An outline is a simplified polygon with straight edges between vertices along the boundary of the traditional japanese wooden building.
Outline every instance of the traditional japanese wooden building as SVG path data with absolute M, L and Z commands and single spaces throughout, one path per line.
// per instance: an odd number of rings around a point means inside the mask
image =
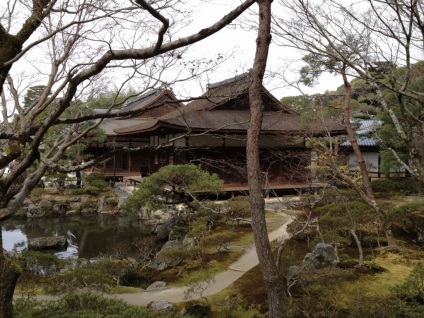
M 144 95 L 127 105 L 127 109 L 140 110 L 136 115 L 125 119 L 105 120 L 101 126 L 106 133 L 108 141 L 89 150 L 98 155 L 104 152 L 125 147 L 148 147 L 136 152 L 122 152 L 107 162 L 102 171 L 108 174 L 113 173 L 126 176 L 138 175 L 141 164 L 146 163 L 152 173 L 165 165 L 173 164 L 194 163 L 209 171 L 217 173 L 224 179 L 227 189 L 247 189 L 246 156 L 246 135 L 250 118 L 248 90 L 250 83 L 250 72 L 218 83 L 209 85 L 207 92 L 197 99 L 183 106 L 169 90 L 156 90 Z M 311 127 L 306 128 L 301 121 L 300 115 L 284 105 L 263 87 L 262 94 L 265 105 L 260 143 L 260 153 L 265 186 L 270 189 L 287 189 L 310 185 L 311 181 L 308 168 L 311 160 L 311 152 L 305 145 L 305 133 L 311 134 Z M 344 127 L 334 124 L 325 128 L 325 132 L 345 133 Z M 323 133 L 324 127 L 315 127 L 315 134 Z

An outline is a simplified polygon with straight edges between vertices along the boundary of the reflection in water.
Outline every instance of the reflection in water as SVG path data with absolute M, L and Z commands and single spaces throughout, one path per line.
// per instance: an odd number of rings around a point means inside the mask
M 91 215 L 87 216 L 80 216 L 61 218 L 33 219 L 23 220 L 9 220 L 2 223 L 3 241 L 3 246 L 6 250 L 21 252 L 27 249 L 27 239 L 45 236 L 56 236 L 61 235 L 66 237 L 68 241 L 68 245 L 65 250 L 57 251 L 48 251 L 62 258 L 93 258 L 97 257 L 101 254 L 126 254 L 126 256 L 133 256 L 136 251 L 133 245 L 134 241 L 143 237 L 149 234 L 151 226 L 145 224 L 140 220 L 133 220 L 129 218 L 111 215 Z
M 27 237 L 22 232 L 20 229 L 13 229 L 15 230 L 3 231 L 3 248 L 8 251 L 14 251 L 21 252 L 27 248 Z

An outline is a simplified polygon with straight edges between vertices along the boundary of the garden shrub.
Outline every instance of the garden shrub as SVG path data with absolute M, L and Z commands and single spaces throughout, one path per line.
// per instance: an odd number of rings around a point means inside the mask
M 225 298 L 222 303 L 218 305 L 213 307 L 212 317 L 218 317 L 225 318 L 223 317 L 240 318 L 254 318 L 265 317 L 265 315 L 262 315 L 258 307 L 249 303 L 243 299 L 241 295 L 232 295 Z
M 44 277 L 37 276 L 29 272 L 25 271 L 20 275 L 17 284 L 15 288 L 15 295 L 18 295 L 23 298 L 27 300 L 33 299 L 36 295 L 43 283 L 44 283 L 45 279 Z
M 197 166 L 192 164 L 186 165 L 168 165 L 161 168 L 156 172 L 147 177 L 142 179 L 141 183 L 137 189 L 127 199 L 122 207 L 126 212 L 135 214 L 140 212 L 141 207 L 146 207 L 152 210 L 162 209 L 169 204 L 186 202 L 187 204 L 192 198 L 190 193 L 201 192 L 213 192 L 217 193 L 223 190 L 223 180 L 219 179 L 218 174 L 211 174 Z
M 43 318 L 47 317 L 54 318 L 134 318 L 180 318 L 189 317 L 184 314 L 168 310 L 164 311 L 153 310 L 142 306 L 129 305 L 122 301 L 103 297 L 88 293 L 70 293 L 57 301 L 43 302 L 39 302 L 32 300 L 27 302 L 23 299 L 19 299 L 14 302 L 14 314 L 15 318 Z
M 361 201 L 350 201 L 343 203 L 336 203 L 330 204 L 320 207 L 315 210 L 323 216 L 320 219 L 320 224 L 329 228 L 333 228 L 348 227 L 353 219 L 357 223 L 362 223 L 366 224 L 375 214 L 371 207 L 365 203 Z
M 104 177 L 101 173 L 97 172 L 92 172 L 94 173 L 87 174 L 86 177 L 86 182 L 89 184 L 96 181 L 97 180 L 105 181 Z
M 377 194 L 384 197 L 387 197 L 393 194 L 396 190 L 396 184 L 393 180 L 383 179 L 377 179 L 379 180 L 375 180 L 371 183 L 373 191 Z
M 101 190 L 97 187 L 91 186 L 92 185 L 88 185 L 84 187 L 84 189 L 86 194 L 94 196 L 98 196 L 100 194 Z
M 406 178 L 400 179 L 379 179 L 372 182 L 372 187 L 374 192 L 380 196 L 384 197 L 388 197 L 392 196 L 397 193 L 403 195 L 418 195 L 424 193 L 424 184 L 418 180 Z
M 418 228 L 424 227 L 424 201 L 417 201 L 411 202 L 406 203 L 393 207 L 389 211 L 389 215 L 393 221 L 398 221 L 403 224 L 403 228 L 414 231 Z
M 183 262 L 197 261 L 201 260 L 203 255 L 205 251 L 199 247 L 193 247 L 188 249 L 170 249 L 164 250 L 160 252 L 160 259 L 164 261 L 168 266 L 173 267 L 177 266 Z
M 320 226 L 322 235 L 326 242 L 337 242 L 345 246 L 351 245 L 353 242 L 350 231 L 352 228 L 356 228 L 356 233 L 360 241 L 364 243 L 363 237 L 367 237 L 367 247 L 371 243 L 378 245 L 378 241 L 376 224 L 377 215 L 371 207 L 362 201 L 348 201 L 350 202 L 336 203 L 329 204 L 315 209 L 316 213 L 320 214 L 319 224 Z
M 61 271 L 67 267 L 68 263 L 66 260 L 60 259 L 56 256 L 51 254 L 34 251 L 25 251 L 19 255 L 20 262 L 23 269 L 35 275 L 40 276 L 49 276 Z
M 72 191 L 72 195 L 82 195 L 86 194 L 86 192 L 85 188 L 78 188 L 73 190 Z
M 86 267 L 80 267 L 53 275 L 49 281 L 49 283 L 46 287 L 46 292 L 53 295 L 68 293 L 77 290 L 86 290 L 104 292 L 108 291 L 112 287 L 116 285 L 112 278 L 107 276 L 100 270 L 88 266 Z
M 344 285 L 347 281 L 352 281 L 356 279 L 355 275 L 352 271 L 333 267 L 316 270 L 313 274 L 304 272 L 298 278 L 297 284 L 290 289 L 293 296 L 293 302 L 289 308 L 289 317 L 349 317 L 346 312 L 347 310 L 342 306 Z
M 226 207 L 228 208 L 227 217 L 231 219 L 244 218 L 249 218 L 251 215 L 249 200 L 250 199 L 246 196 L 240 196 L 232 198 L 225 203 Z
M 333 203 L 338 203 L 350 201 L 359 199 L 357 194 L 354 190 L 348 189 L 325 189 L 322 194 L 322 198 L 316 205 L 317 207 Z
M 89 186 L 99 188 L 97 189 L 103 190 L 107 188 L 108 188 L 108 184 L 105 180 L 99 179 L 95 179 L 90 182 L 89 181 Z
M 130 276 L 137 276 L 137 264 L 127 260 L 117 260 L 110 258 L 100 258 L 94 263 L 90 265 L 92 269 L 103 273 L 109 277 L 111 277 L 116 284 L 116 286 L 121 285 L 125 285 L 123 281 L 128 281 Z
M 225 231 L 224 231 L 213 233 L 209 235 L 203 237 L 200 242 L 202 246 L 209 248 L 214 248 L 219 252 L 227 251 L 228 249 L 228 245 L 229 243 L 237 238 L 237 234 L 229 230 Z
M 118 205 L 119 202 L 119 198 L 117 197 L 108 197 L 105 199 L 105 203 L 109 205 L 114 206 Z
M 181 240 L 185 237 L 188 232 L 188 227 L 183 225 L 177 225 L 173 226 L 171 231 L 169 235 L 169 240 Z
M 406 178 L 401 178 L 403 179 L 395 179 L 394 181 L 396 185 L 396 189 L 399 190 L 402 194 L 407 195 L 419 195 L 424 193 L 424 183 L 420 182 L 419 180 Z

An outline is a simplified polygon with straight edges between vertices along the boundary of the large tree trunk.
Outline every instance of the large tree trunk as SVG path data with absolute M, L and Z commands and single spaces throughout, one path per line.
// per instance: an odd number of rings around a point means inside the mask
M 9 318 L 13 317 L 13 308 L 12 304 L 14 291 L 16 284 L 21 272 L 17 264 L 12 260 L 4 256 L 4 252 L 2 246 L 2 234 L 0 229 L 0 248 L 1 246 L 0 255 L 0 318 Z
M 350 122 L 350 107 L 352 96 L 352 89 L 346 74 L 346 65 L 344 65 L 341 71 L 343 79 L 345 91 L 345 96 L 343 112 L 344 120 L 348 137 L 357 160 L 358 166 L 360 171 L 365 193 L 362 192 L 359 188 L 354 186 L 354 188 L 364 201 L 374 209 L 383 225 L 383 229 L 389 246 L 397 246 L 391 230 L 391 225 L 386 214 L 380 207 L 376 201 L 372 187 L 366 164 L 359 146 L 357 142 L 355 133 Z
M 269 48 L 270 36 L 271 1 L 267 0 L 258 1 L 259 7 L 259 27 L 256 52 L 252 77 L 252 84 L 249 91 L 251 114 L 250 123 L 247 135 L 247 149 L 246 149 L 248 177 L 250 196 L 250 204 L 252 216 L 252 225 L 257 253 L 268 296 L 269 308 L 269 317 L 280 318 L 286 316 L 286 300 L 284 280 L 278 269 L 272 254 L 272 251 L 268 237 L 265 216 L 265 205 L 262 193 L 262 188 L 261 171 L 259 159 L 259 137 L 261 129 L 264 105 L 262 99 L 262 80 L 264 75 Z

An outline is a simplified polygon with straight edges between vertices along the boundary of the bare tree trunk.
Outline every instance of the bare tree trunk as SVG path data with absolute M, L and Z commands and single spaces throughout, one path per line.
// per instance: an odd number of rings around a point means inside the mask
M 358 265 L 360 266 L 364 266 L 364 256 L 363 252 L 362 245 L 356 233 L 356 230 L 353 228 L 352 228 L 349 230 L 354 239 L 356 244 L 358 248 L 359 258 Z
M 20 275 L 20 271 L 18 266 L 12 260 L 5 257 L 4 252 L 2 246 L 2 234 L 0 229 L 0 245 L 1 249 L 0 258 L 0 278 L 1 276 L 0 285 L 0 318 L 9 318 L 13 317 L 13 296 L 16 283 Z
M 355 133 L 352 128 L 350 121 L 350 108 L 352 91 L 351 86 L 347 78 L 345 66 L 344 66 L 341 71 L 343 78 L 345 90 L 345 96 L 343 112 L 343 116 L 347 134 L 356 158 L 359 168 L 366 195 L 371 200 L 375 200 L 373 191 L 371 185 L 371 183 L 365 161 L 356 139 Z
M 391 230 L 391 227 L 386 214 L 380 208 L 375 198 L 368 172 L 362 153 L 356 140 L 356 137 L 350 122 L 350 109 L 352 90 L 346 74 L 346 67 L 345 63 L 341 70 L 345 89 L 345 96 L 343 112 L 344 120 L 348 136 L 353 150 L 355 154 L 361 175 L 365 193 L 356 186 L 354 188 L 365 202 L 373 208 L 376 212 L 383 225 L 383 229 L 389 246 L 397 246 Z
M 269 317 L 280 318 L 286 316 L 286 300 L 284 280 L 278 269 L 277 265 L 273 257 L 270 243 L 268 237 L 265 216 L 265 204 L 262 192 L 262 186 L 261 171 L 259 159 L 259 139 L 263 117 L 262 82 L 266 66 L 270 41 L 271 1 L 269 0 L 258 1 L 259 9 L 259 27 L 255 59 L 253 67 L 252 82 L 249 92 L 251 115 L 247 136 L 247 146 L 246 150 L 248 177 L 250 196 L 249 198 L 252 216 L 252 226 L 258 258 L 268 295 L 269 309 Z

